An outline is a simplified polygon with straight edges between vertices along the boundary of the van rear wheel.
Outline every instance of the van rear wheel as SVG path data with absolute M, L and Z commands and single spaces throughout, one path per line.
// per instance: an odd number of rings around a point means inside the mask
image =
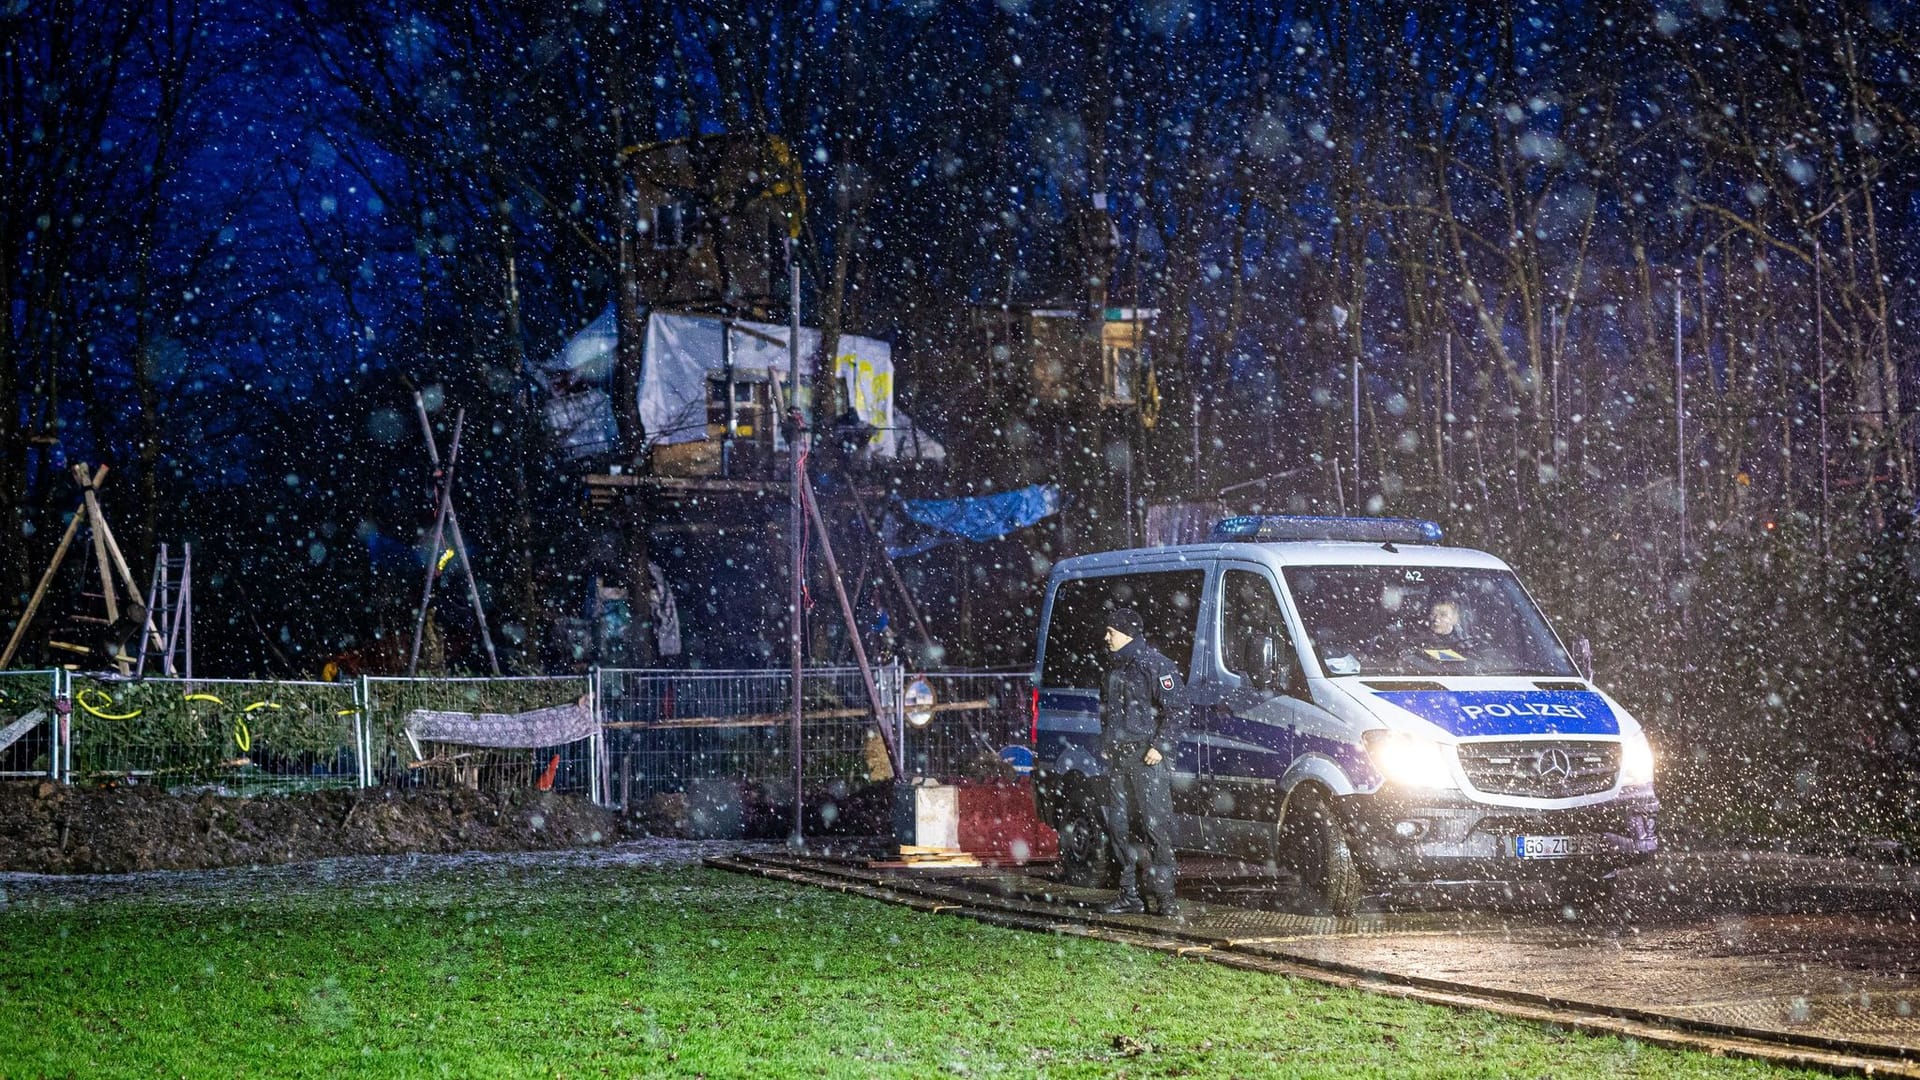
M 1063 880 L 1070 885 L 1086 888 L 1112 888 L 1115 876 L 1105 831 L 1099 823 L 1097 812 L 1091 807 L 1081 803 L 1069 811 L 1059 830 L 1059 854 Z
M 1326 913 L 1338 916 L 1352 915 L 1365 889 L 1344 828 L 1329 798 L 1319 787 L 1303 787 L 1290 801 L 1281 833 L 1282 852 L 1308 892 L 1316 907 Z

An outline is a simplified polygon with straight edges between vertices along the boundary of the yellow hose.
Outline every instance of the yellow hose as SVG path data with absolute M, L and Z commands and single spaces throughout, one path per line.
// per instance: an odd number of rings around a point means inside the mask
M 101 711 L 101 706 L 110 706 L 114 704 L 112 697 L 104 692 L 89 687 L 80 689 L 74 696 L 74 701 L 92 715 L 105 720 L 122 720 L 135 718 L 144 711 L 137 708 L 130 712 L 118 714 L 112 714 Z M 100 700 L 101 705 L 95 705 L 87 699 L 90 693 Z

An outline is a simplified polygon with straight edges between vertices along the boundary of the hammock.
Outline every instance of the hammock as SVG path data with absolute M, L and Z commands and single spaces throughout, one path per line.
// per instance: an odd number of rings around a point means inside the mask
M 418 747 L 424 741 L 456 744 L 475 747 L 509 749 L 531 749 L 563 745 L 591 737 L 599 730 L 590 711 L 579 702 L 514 714 L 458 712 L 417 709 L 406 715 L 405 732 L 418 757 L 423 757 Z

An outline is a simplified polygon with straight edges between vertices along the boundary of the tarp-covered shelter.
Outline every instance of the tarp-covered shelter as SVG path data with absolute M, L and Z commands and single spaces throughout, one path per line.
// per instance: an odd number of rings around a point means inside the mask
M 646 317 L 638 401 L 639 416 L 650 447 L 707 440 L 714 383 L 731 367 L 738 381 L 774 385 L 784 399 L 789 362 L 786 326 L 697 315 L 654 312 Z M 549 422 L 571 456 L 587 458 L 613 445 L 616 433 L 611 391 L 618 332 L 611 306 L 538 367 L 537 375 L 552 395 L 545 407 Z M 855 415 L 872 430 L 869 450 L 879 457 L 907 456 L 938 460 L 944 452 L 923 430 L 904 440 L 900 436 L 912 423 L 895 412 L 893 400 L 894 376 L 889 343 L 875 338 L 842 334 L 831 366 Z M 804 362 L 811 362 L 821 340 L 818 328 L 801 328 L 800 347 Z M 785 449 L 778 430 L 774 442 Z

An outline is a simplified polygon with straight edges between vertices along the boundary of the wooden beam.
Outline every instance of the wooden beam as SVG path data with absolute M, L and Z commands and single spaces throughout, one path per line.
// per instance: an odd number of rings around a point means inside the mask
M 634 729 L 649 730 L 667 730 L 679 728 L 728 728 L 762 726 L 773 726 L 791 721 L 791 712 L 782 711 L 778 713 L 765 713 L 694 717 L 657 721 L 623 721 L 603 723 L 602 728 L 610 730 Z M 816 710 L 803 713 L 803 719 L 843 719 L 872 716 L 871 708 L 839 708 L 826 710 Z
M 139 604 L 140 593 L 133 575 L 120 549 L 103 513 L 99 511 L 95 500 L 96 527 L 104 538 L 107 549 L 113 560 L 113 564 L 126 588 L 129 605 Z M 157 630 L 148 619 L 143 624 L 143 632 L 150 634 L 153 645 L 157 648 L 164 648 L 164 642 Z
M 38 583 L 0 658 L 0 669 L 6 668 L 12 661 L 28 627 L 44 599 L 51 582 L 62 564 L 77 533 L 85 505 L 84 501 L 76 509 L 50 562 Z M 91 481 L 96 484 L 107 473 L 107 466 L 101 464 Z
M 681 718 L 657 721 L 620 721 L 602 723 L 602 728 L 608 730 L 645 730 L 710 729 L 773 726 L 792 721 L 791 712 Z M 802 714 L 802 719 L 846 719 L 872 716 L 870 708 L 840 708 L 808 711 Z M 985 698 L 934 705 L 932 712 L 983 711 L 992 708 L 993 703 Z
M 76 463 L 71 467 L 76 479 L 82 486 L 84 503 L 87 515 L 102 588 L 103 599 L 109 624 L 117 623 L 119 618 L 119 606 L 110 566 L 104 522 L 95 490 L 83 464 Z M 128 674 L 127 666 L 122 663 L 115 663 L 122 675 Z

